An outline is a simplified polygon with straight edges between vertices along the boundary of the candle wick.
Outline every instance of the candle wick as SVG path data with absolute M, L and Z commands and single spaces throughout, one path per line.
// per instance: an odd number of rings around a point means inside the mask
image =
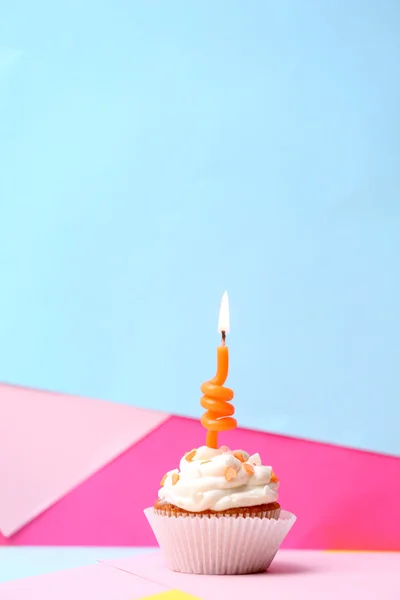
M 221 332 L 222 342 L 222 346 L 225 346 L 226 338 L 226 332 L 224 331 Z

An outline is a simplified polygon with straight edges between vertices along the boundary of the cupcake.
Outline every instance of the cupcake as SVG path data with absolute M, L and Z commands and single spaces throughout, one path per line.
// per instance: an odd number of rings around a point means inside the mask
M 240 574 L 262 572 L 268 568 L 284 538 L 295 521 L 295 516 L 282 510 L 278 502 L 279 481 L 271 467 L 262 465 L 259 454 L 250 455 L 243 450 L 231 451 L 226 445 L 218 449 L 203 446 L 185 454 L 180 462 L 179 469 L 173 469 L 163 477 L 157 500 L 153 507 L 146 509 L 145 513 L 154 532 L 169 568 L 177 572 L 204 574 Z
M 230 331 L 228 297 L 226 292 L 222 299 L 218 327 L 221 337 L 221 344 L 217 349 L 217 371 L 215 377 L 201 386 L 202 396 L 200 404 L 206 411 L 200 420 L 206 431 L 206 445 L 188 452 L 180 461 L 179 469 L 170 470 L 162 480 L 157 500 L 153 507 L 144 510 L 170 569 L 178 572 L 202 574 L 241 574 L 262 572 L 268 568 L 286 535 L 296 520 L 295 516 L 282 510 L 278 502 L 279 482 L 271 467 L 262 465 L 259 454 L 250 455 L 243 451 L 232 451 L 226 446 L 218 448 L 218 433 L 236 429 L 237 423 L 233 416 L 235 410 L 231 402 L 234 396 L 234 391 L 225 386 L 229 368 L 229 355 L 226 343 L 226 333 Z

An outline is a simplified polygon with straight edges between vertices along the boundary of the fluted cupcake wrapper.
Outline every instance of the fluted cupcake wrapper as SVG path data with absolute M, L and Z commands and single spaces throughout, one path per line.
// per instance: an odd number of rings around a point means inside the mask
M 151 507 L 144 511 L 163 553 L 168 568 L 178 572 L 196 574 L 223 575 L 257 573 L 267 570 L 284 539 L 296 520 L 294 515 L 286 511 L 281 511 L 278 519 L 247 516 L 212 516 L 205 518 L 197 515 L 185 516 L 168 515 Z

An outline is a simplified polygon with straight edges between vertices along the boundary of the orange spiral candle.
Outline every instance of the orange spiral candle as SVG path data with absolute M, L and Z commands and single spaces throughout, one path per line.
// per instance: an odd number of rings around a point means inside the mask
M 221 304 L 221 308 L 218 328 L 222 335 L 222 345 L 217 348 L 217 372 L 215 377 L 201 386 L 201 390 L 204 395 L 200 400 L 201 406 L 207 410 L 202 417 L 201 424 L 207 429 L 206 446 L 213 448 L 218 448 L 218 432 L 235 429 L 237 425 L 237 421 L 232 416 L 236 410 L 230 402 L 234 396 L 234 392 L 230 389 L 223 386 L 228 376 L 229 364 L 229 353 L 228 348 L 225 344 L 225 333 L 229 331 L 229 311 L 228 298 L 225 291 Z

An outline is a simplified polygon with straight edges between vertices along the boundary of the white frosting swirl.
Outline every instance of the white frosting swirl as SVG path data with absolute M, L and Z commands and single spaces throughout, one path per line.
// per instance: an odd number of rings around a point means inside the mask
M 259 454 L 250 455 L 243 451 L 231 451 L 226 446 L 216 450 L 203 446 L 189 453 L 181 459 L 179 470 L 175 469 L 168 472 L 163 481 L 163 485 L 158 493 L 159 499 L 191 512 L 201 512 L 206 510 L 223 511 L 233 508 L 248 507 L 277 502 L 279 483 L 274 475 L 271 466 L 262 466 Z M 241 455 L 245 462 L 236 458 L 234 454 Z

